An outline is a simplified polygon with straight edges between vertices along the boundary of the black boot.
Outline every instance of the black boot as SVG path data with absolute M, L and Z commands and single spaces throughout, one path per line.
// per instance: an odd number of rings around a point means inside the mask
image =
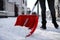
M 46 29 L 46 25 L 47 21 L 46 23 L 46 17 L 43 18 L 42 16 L 42 26 L 39 28 Z
M 59 26 L 56 21 L 51 22 L 53 23 L 55 28 L 58 29 Z
M 58 29 L 59 25 L 55 22 L 53 23 L 55 28 Z
M 42 21 L 42 26 L 39 28 L 46 29 L 46 21 Z
M 46 25 L 43 25 L 39 28 L 46 29 Z

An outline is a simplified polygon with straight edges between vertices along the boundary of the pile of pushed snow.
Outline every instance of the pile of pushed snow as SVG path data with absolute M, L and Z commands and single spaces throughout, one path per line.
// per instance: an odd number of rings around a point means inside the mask
M 2 28 L 0 30 L 8 33 L 8 32 L 14 34 L 15 34 L 19 36 L 24 37 L 28 34 L 29 34 L 31 30 L 28 29 L 28 28 L 20 26 L 10 26 L 12 27 Z
M 5 40 L 6 37 L 6 40 L 12 40 L 17 39 L 18 40 L 19 38 L 22 39 L 20 38 L 24 39 L 26 35 L 29 34 L 30 30 L 28 28 L 20 26 L 14 26 L 16 19 L 17 18 L 7 18 L 3 19 L 0 19 L 1 23 L 0 21 L 0 38 L 3 40 Z M 22 38 L 23 36 L 24 38 Z
M 23 37 L 21 36 L 25 37 L 28 33 L 29 35 L 30 30 L 28 28 L 20 26 L 16 26 L 12 28 L 11 27 L 9 31 L 17 35 Z
M 21 40 L 25 39 L 26 35 L 29 34 L 30 30 L 28 28 L 20 26 L 13 26 L 9 28 L 4 28 L 0 29 L 0 36 L 2 40 Z

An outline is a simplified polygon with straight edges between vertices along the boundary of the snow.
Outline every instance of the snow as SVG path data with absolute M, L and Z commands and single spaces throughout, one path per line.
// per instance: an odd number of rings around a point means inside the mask
M 50 19 L 47 19 L 47 26 L 46 24 L 47 28 L 48 29 L 44 30 L 40 29 L 41 25 L 41 18 L 39 18 L 39 21 L 38 26 L 36 30 L 32 36 L 31 34 L 31 36 L 26 38 L 25 36 L 31 31 L 27 29 L 29 28 L 18 26 L 14 26 L 14 25 L 16 21 L 16 17 L 9 17 L 7 18 L 0 18 L 0 40 L 59 40 L 60 38 L 60 22 L 58 20 L 57 22 L 59 25 L 59 29 L 55 29 L 53 24 L 52 23 Z

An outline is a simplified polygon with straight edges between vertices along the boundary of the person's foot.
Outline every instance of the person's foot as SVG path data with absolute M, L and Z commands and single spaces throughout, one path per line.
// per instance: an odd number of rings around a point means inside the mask
M 57 24 L 54 25 L 57 30 L 59 26 L 58 24 Z
M 44 29 L 46 29 L 46 24 L 44 27 L 43 25 L 39 28 Z
M 54 23 L 55 28 L 58 29 L 59 25 L 56 23 Z
M 46 29 L 47 28 L 39 27 L 42 29 Z

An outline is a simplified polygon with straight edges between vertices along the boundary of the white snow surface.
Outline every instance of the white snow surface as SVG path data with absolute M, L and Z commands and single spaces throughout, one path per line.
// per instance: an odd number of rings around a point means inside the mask
M 52 23 L 50 19 L 47 19 L 47 26 L 46 24 L 47 29 L 45 30 L 43 30 L 39 27 L 41 27 L 41 18 L 39 18 L 38 27 L 37 25 L 36 31 L 32 34 L 34 35 L 30 35 L 32 36 L 26 38 L 25 36 L 28 34 L 29 34 L 30 30 L 28 28 L 19 26 L 14 26 L 15 23 L 17 18 L 15 17 L 9 17 L 7 18 L 0 18 L 0 40 L 60 40 L 60 22 L 58 20 L 57 22 L 59 25 L 59 29 L 55 29 L 53 24 Z

